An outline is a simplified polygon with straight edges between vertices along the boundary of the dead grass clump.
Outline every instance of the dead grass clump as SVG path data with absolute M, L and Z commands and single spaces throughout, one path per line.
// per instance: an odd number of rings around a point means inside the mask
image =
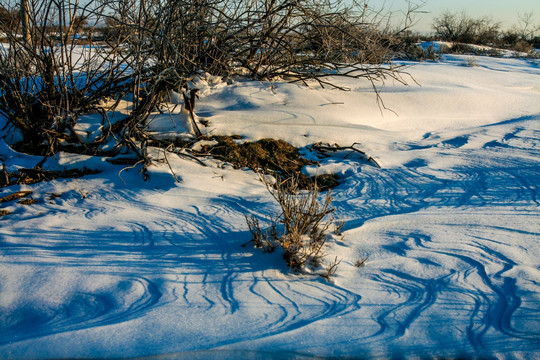
M 518 52 L 526 53 L 530 53 L 533 49 L 534 47 L 531 43 L 521 40 L 523 41 L 518 41 L 514 46 L 514 50 Z

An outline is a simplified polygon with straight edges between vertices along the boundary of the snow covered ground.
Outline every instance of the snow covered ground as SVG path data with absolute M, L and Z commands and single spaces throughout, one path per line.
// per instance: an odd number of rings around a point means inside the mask
M 168 160 L 181 182 L 175 182 L 166 163 L 151 167 L 149 181 L 144 182 L 136 170 L 111 165 L 103 159 L 60 154 L 45 166 L 99 168 L 101 174 L 1 189 L 0 197 L 18 190 L 32 190 L 36 204 L 26 206 L 13 201 L 0 205 L 12 213 L 0 218 L 0 359 L 133 357 L 158 356 L 184 359 L 295 359 L 328 357 L 373 358 L 468 357 L 537 359 L 540 355 L 540 211 L 538 195 L 540 180 L 540 63 L 531 60 L 478 57 L 447 55 L 439 62 L 410 63 L 409 72 L 420 85 L 387 84 L 383 94 L 384 103 L 395 112 L 379 110 L 368 82 L 335 79 L 350 92 L 287 84 L 236 80 L 230 85 L 208 77 L 197 81 L 202 95 L 196 109 L 199 117 L 208 120 L 211 134 L 240 134 L 251 140 L 269 137 L 283 139 L 300 148 L 320 141 L 348 146 L 354 143 L 380 163 L 380 169 L 346 152 L 320 161 L 322 166 L 305 170 L 312 173 L 337 172 L 343 181 L 333 192 L 338 217 L 346 221 L 343 240 L 328 244 L 328 259 L 343 259 L 332 282 L 316 276 L 294 274 L 286 268 L 278 253 L 266 254 L 249 246 L 241 247 L 251 238 L 243 214 L 272 215 L 278 207 L 256 175 L 209 159 L 206 167 L 169 153 Z M 0 157 L 12 172 L 19 166 L 34 166 L 40 159 L 14 152 L 0 139 Z M 171 133 L 179 130 L 182 113 L 155 117 L 151 125 L 156 132 Z M 364 267 L 354 267 L 356 261 L 368 256 Z

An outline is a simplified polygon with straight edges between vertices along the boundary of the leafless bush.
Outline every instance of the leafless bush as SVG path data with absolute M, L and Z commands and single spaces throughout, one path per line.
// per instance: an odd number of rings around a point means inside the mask
M 86 19 L 92 17 L 98 22 L 103 8 L 93 2 L 87 2 L 83 5 L 62 0 L 50 1 L 31 0 L 28 5 L 24 22 L 19 16 L 17 24 L 0 24 L 0 31 L 6 34 L 6 44 L 0 48 L 0 113 L 21 132 L 28 149 L 48 155 L 55 154 L 61 141 L 77 144 L 83 144 L 74 130 L 74 126 L 80 114 L 93 110 L 99 110 L 98 104 L 105 99 L 116 96 L 124 91 L 130 84 L 129 65 L 126 57 L 119 52 L 120 44 L 93 44 L 90 38 L 88 46 L 79 46 L 78 41 L 83 34 L 92 33 L 92 27 L 85 28 Z M 3 8 L 13 9 L 18 4 L 8 0 L 0 2 Z
M 403 67 L 391 64 L 396 44 L 396 33 L 386 26 L 387 18 L 364 2 L 343 3 L 339 0 L 177 0 L 106 0 L 96 1 L 62 0 L 29 0 L 25 11 L 20 11 L 20 0 L 0 0 L 1 17 L 0 32 L 5 33 L 7 44 L 0 48 L 0 113 L 21 132 L 29 151 L 50 156 L 64 145 L 95 152 L 98 146 L 113 135 L 118 144 L 116 149 L 129 147 L 146 166 L 150 163 L 146 148 L 151 139 L 146 131 L 147 119 L 167 97 L 171 90 L 182 91 L 197 72 L 202 70 L 214 75 L 231 76 L 245 75 L 258 79 L 280 79 L 307 84 L 313 83 L 343 89 L 332 80 L 336 77 L 364 78 L 370 81 L 381 105 L 380 88 L 388 78 L 403 82 Z M 89 111 L 100 112 L 103 116 L 103 134 L 91 144 L 81 140 L 74 129 L 80 115 Z M 113 124 L 108 123 L 107 110 L 99 103 L 106 99 L 118 100 L 130 93 L 133 106 L 129 115 Z M 104 24 L 110 28 L 103 32 Z
M 129 33 L 128 29 L 134 28 L 127 40 L 142 51 L 154 65 L 153 72 L 160 73 L 173 67 L 183 82 L 199 70 L 222 76 L 245 75 L 258 79 L 271 79 L 280 78 L 289 81 L 307 83 L 312 80 L 323 86 L 339 87 L 330 79 L 337 76 L 368 79 L 377 93 L 380 84 L 389 77 L 403 82 L 402 67 L 390 64 L 395 50 L 397 31 L 391 31 L 386 25 L 387 18 L 370 8 L 366 2 L 345 4 L 338 0 L 319 1 L 315 0 L 255 0 L 241 1 L 219 0 L 176 0 L 147 2 L 131 1 L 135 4 L 126 10 L 125 0 L 111 2 L 112 15 L 107 20 L 115 25 L 118 33 Z
M 434 20 L 433 27 L 436 36 L 443 40 L 455 42 L 477 44 L 486 45 L 495 43 L 499 37 L 500 23 L 494 21 L 490 18 L 485 17 L 476 19 L 468 16 L 465 12 L 458 14 L 447 11 Z
M 335 209 L 330 207 L 332 199 L 330 190 L 322 204 L 318 202 L 319 192 L 315 184 L 310 190 L 303 192 L 298 191 L 298 182 L 293 178 L 283 181 L 278 181 L 271 193 L 279 204 L 281 209 L 281 220 L 285 228 L 285 236 L 282 238 L 281 245 L 283 247 L 285 260 L 290 267 L 297 269 L 309 262 L 317 265 L 324 253 L 323 248 L 331 221 L 325 221 L 327 218 Z
M 463 12 L 459 14 L 447 11 L 434 20 L 433 27 L 435 34 L 439 40 L 451 41 L 467 48 L 466 44 L 489 45 L 514 50 L 520 52 L 529 52 L 540 43 L 540 37 L 537 35 L 540 30 L 540 26 L 536 24 L 533 17 L 533 13 L 520 14 L 518 23 L 505 31 L 501 31 L 501 24 L 487 17 L 479 18 L 472 18 Z M 451 49 L 455 52 L 461 52 L 465 50 L 454 45 Z M 482 54 L 494 56 L 501 55 L 495 51 L 490 53 L 486 53 L 482 50 Z M 470 47 L 464 51 L 471 52 L 479 52 L 480 50 L 471 50 Z
M 308 265 L 314 268 L 319 267 L 325 254 L 324 246 L 333 227 L 334 221 L 332 214 L 335 210 L 331 205 L 332 198 L 330 190 L 321 202 L 319 202 L 319 191 L 315 183 L 309 190 L 300 191 L 296 178 L 291 178 L 271 184 L 265 177 L 261 176 L 269 191 L 280 206 L 281 212 L 276 216 L 270 219 L 270 227 L 264 231 L 260 226 L 259 221 L 254 217 L 246 217 L 254 245 L 268 252 L 272 251 L 277 247 L 281 247 L 283 251 L 283 257 L 287 265 L 296 271 L 301 270 Z M 339 263 L 337 260 L 329 266 L 329 270 L 325 274 L 333 275 Z
M 533 45 L 530 43 L 526 41 L 522 40 L 520 40 L 513 45 L 513 49 L 517 51 L 518 52 L 524 53 L 528 53 L 532 51 L 533 49 Z

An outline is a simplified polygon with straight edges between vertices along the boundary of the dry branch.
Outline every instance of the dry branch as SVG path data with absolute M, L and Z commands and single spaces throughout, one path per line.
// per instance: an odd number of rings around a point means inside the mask
M 380 166 L 376 160 L 372 157 L 364 152 L 364 151 L 359 149 L 354 146 L 357 145 L 361 145 L 358 143 L 354 143 L 350 146 L 340 146 L 336 144 L 332 145 L 320 143 L 315 143 L 317 144 L 310 145 L 309 148 L 315 151 L 319 154 L 323 156 L 327 157 L 329 152 L 335 153 L 341 151 L 349 151 L 351 152 L 344 157 L 346 158 L 353 153 L 357 153 L 361 155 L 367 161 L 371 163 L 380 169 Z

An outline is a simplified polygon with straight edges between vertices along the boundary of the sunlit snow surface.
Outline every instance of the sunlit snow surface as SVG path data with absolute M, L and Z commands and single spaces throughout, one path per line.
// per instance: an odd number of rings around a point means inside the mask
M 168 158 L 181 183 L 175 183 L 167 165 L 158 163 L 150 169 L 150 181 L 143 182 L 137 168 L 124 170 L 99 159 L 61 154 L 47 165 L 84 166 L 103 170 L 100 174 L 27 186 L 3 188 L 0 197 L 21 189 L 32 190 L 36 204 L 27 206 L 11 202 L 0 205 L 13 213 L 0 218 L 0 358 L 143 357 L 194 359 L 295 359 L 340 356 L 355 358 L 484 357 L 536 359 L 540 353 L 540 230 L 538 194 L 540 179 L 540 65 L 534 61 L 477 57 L 472 68 L 467 56 L 447 56 L 440 62 L 411 63 L 408 71 L 419 85 L 388 84 L 382 95 L 386 105 L 396 113 L 378 108 L 369 83 L 339 80 L 350 92 L 287 84 L 240 81 L 228 84 L 201 78 L 196 84 L 202 91 L 196 114 L 211 122 L 207 130 L 213 134 L 241 134 L 252 140 L 265 137 L 281 138 L 301 147 L 320 141 L 348 146 L 355 142 L 382 165 L 380 169 L 347 152 L 320 161 L 322 166 L 305 170 L 312 173 L 337 172 L 343 181 L 333 192 L 338 217 L 346 221 L 343 240 L 328 244 L 328 259 L 343 259 L 332 283 L 319 277 L 292 273 L 285 268 L 279 253 L 267 254 L 242 245 L 251 240 L 243 214 L 270 215 L 278 208 L 255 174 L 206 159 L 208 168 L 169 153 Z M 40 159 L 13 152 L 0 140 L 0 156 L 11 172 L 18 166 L 34 166 Z M 156 116 L 151 125 L 156 132 L 175 134 L 184 122 L 168 115 Z M 356 268 L 354 262 L 368 256 L 364 267 Z

